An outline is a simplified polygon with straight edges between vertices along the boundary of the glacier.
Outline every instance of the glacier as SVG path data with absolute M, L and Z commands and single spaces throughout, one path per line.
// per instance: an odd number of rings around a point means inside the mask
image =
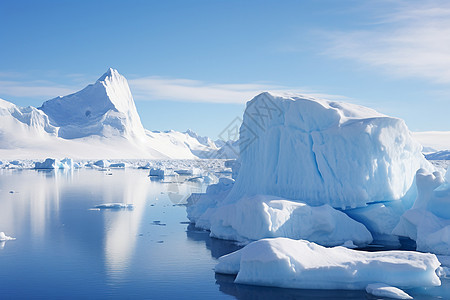
M 369 284 L 382 283 L 399 288 L 406 288 L 440 286 L 441 282 L 435 271 L 439 268 L 440 263 L 434 254 L 405 251 L 390 251 L 368 252 L 349 249 L 342 247 L 327 248 L 308 241 L 283 238 L 275 238 L 256 241 L 233 253 L 220 257 L 214 271 L 219 273 L 236 275 L 235 283 L 271 286 L 287 288 L 320 289 L 357 289 L 364 290 Z

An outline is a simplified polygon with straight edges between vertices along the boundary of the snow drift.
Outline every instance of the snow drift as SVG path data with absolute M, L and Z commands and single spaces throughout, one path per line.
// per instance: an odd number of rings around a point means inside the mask
M 231 202 L 236 201 L 246 195 L 266 194 L 305 202 L 311 205 L 329 204 L 334 207 L 343 208 L 361 207 L 372 202 L 398 200 L 405 196 L 413 183 L 415 172 L 420 168 L 433 169 L 421 153 L 422 146 L 413 139 L 403 120 L 386 116 L 371 109 L 351 104 L 308 98 L 296 95 L 290 96 L 279 96 L 266 92 L 257 96 L 247 103 L 242 125 L 240 129 L 241 165 L 237 180 L 226 201 Z
M 307 241 L 282 238 L 275 238 L 256 241 L 233 253 L 221 257 L 215 268 L 216 273 L 237 274 L 235 281 L 237 283 L 272 286 L 287 288 L 320 289 L 365 289 L 369 284 L 381 282 L 385 284 L 401 288 L 437 286 L 441 283 L 435 271 L 441 265 L 435 255 L 406 251 L 393 251 L 367 252 L 348 249 L 344 247 L 326 248 Z

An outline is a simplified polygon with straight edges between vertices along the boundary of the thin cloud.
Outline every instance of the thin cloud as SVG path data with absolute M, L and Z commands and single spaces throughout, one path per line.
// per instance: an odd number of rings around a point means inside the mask
M 263 91 L 286 92 L 294 92 L 316 97 L 330 99 L 344 99 L 345 97 L 337 95 L 333 95 L 318 93 L 301 89 L 297 89 L 276 85 L 252 83 L 234 84 L 227 84 L 209 83 L 197 80 L 183 79 L 174 79 L 154 76 L 128 80 L 134 97 L 138 100 L 170 100 L 175 101 L 198 102 L 221 103 L 244 103 Z
M 308 96 L 333 100 L 349 100 L 342 96 L 319 93 L 313 90 L 293 88 L 272 84 L 250 83 L 227 84 L 215 83 L 210 83 L 197 80 L 174 78 L 167 78 L 156 76 L 151 76 L 132 79 L 128 81 L 133 95 L 136 100 L 145 101 L 163 100 L 168 101 L 202 102 L 207 103 L 231 103 L 240 104 L 245 103 L 261 92 L 270 91 L 281 93 L 298 93 Z M 73 93 L 81 89 L 80 83 L 75 84 L 74 79 L 70 77 L 71 85 L 61 85 L 49 80 L 0 80 L 0 96 L 5 98 L 12 97 L 44 98 L 48 99 Z M 73 77 L 80 78 L 84 78 L 84 84 L 90 84 L 85 82 L 88 77 L 77 74 Z
M 425 78 L 436 83 L 450 83 L 450 3 L 446 2 L 427 1 L 423 2 L 401 2 L 394 11 L 378 16 L 370 30 L 348 31 L 333 32 L 324 34 L 329 45 L 324 53 L 333 57 L 351 59 L 367 65 L 378 67 L 396 76 Z
M 0 81 L 0 95 L 5 96 L 19 97 L 42 98 L 51 98 L 55 97 L 69 94 L 75 91 L 73 87 L 62 86 L 48 81 L 38 80 L 40 81 Z

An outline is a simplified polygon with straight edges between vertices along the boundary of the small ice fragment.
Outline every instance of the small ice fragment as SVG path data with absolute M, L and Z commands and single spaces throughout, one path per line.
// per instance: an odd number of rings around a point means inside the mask
M 134 205 L 133 204 L 115 203 L 103 203 L 105 204 L 96 205 L 95 208 L 102 209 L 133 209 L 134 207 Z
M 444 278 L 450 278 L 450 268 L 448 267 L 443 266 L 439 267 L 436 271 L 436 273 L 439 277 Z
M 366 292 L 375 296 L 380 297 L 386 297 L 394 299 L 413 299 L 413 297 L 412 297 L 402 290 L 398 288 L 382 283 L 373 283 L 366 286 Z
M 8 236 L 3 232 L 0 232 L 0 241 L 4 241 L 15 240 L 15 238 Z

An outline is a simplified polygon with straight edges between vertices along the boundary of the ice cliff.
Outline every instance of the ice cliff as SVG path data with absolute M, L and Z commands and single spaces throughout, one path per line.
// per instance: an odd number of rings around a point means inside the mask
M 265 194 L 303 201 L 311 205 L 329 204 L 337 208 L 350 208 L 361 207 L 372 202 L 398 200 L 405 196 L 413 183 L 415 173 L 419 168 L 432 169 L 421 153 L 422 146 L 413 139 L 403 120 L 387 116 L 368 108 L 352 104 L 309 98 L 297 95 L 281 96 L 265 92 L 257 96 L 247 103 L 240 134 L 241 167 L 235 184 L 226 201 L 233 202 L 247 195 Z

